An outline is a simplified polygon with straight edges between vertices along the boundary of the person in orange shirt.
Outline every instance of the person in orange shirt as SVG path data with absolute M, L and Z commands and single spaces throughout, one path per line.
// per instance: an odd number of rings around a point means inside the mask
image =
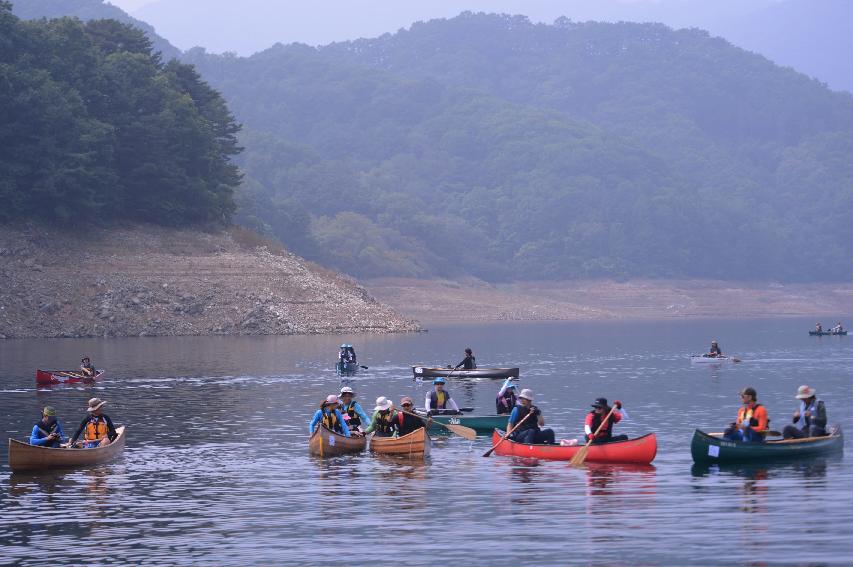
M 740 392 L 743 404 L 738 412 L 737 421 L 731 424 L 724 434 L 724 439 L 735 441 L 764 442 L 764 433 L 768 427 L 769 421 L 766 408 L 757 402 L 757 391 L 751 387 L 747 387 Z

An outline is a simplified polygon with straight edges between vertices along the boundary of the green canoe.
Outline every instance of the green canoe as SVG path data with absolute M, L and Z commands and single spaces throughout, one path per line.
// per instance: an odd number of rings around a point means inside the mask
M 807 459 L 843 450 L 843 436 L 840 426 L 836 425 L 828 427 L 829 436 L 815 437 L 801 439 L 773 440 L 762 443 L 753 443 L 724 440 L 719 436 L 713 436 L 696 429 L 691 444 L 691 452 L 694 462 L 699 464 L 760 462 Z
M 437 433 L 446 432 L 448 430 L 435 424 L 440 423 L 466 426 L 475 430 L 480 435 L 491 435 L 494 429 L 506 429 L 508 419 L 509 415 L 472 416 L 464 415 L 434 415 L 432 417 L 434 424 L 429 428 L 430 433 Z

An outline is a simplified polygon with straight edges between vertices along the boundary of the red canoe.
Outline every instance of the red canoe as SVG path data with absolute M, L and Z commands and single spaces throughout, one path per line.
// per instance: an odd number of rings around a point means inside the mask
M 91 383 L 104 375 L 104 370 L 97 370 L 95 377 L 87 377 L 78 371 L 44 371 L 37 368 L 36 375 L 36 384 L 42 386 L 72 383 Z
M 596 463 L 626 463 L 649 464 L 654 460 L 657 450 L 656 435 L 652 433 L 635 439 L 605 444 L 591 445 L 587 455 L 586 461 Z M 515 442 L 507 439 L 494 450 L 496 455 L 552 460 L 569 461 L 584 445 L 569 446 L 551 445 L 527 445 Z M 493 447 L 503 436 L 503 431 L 495 430 L 493 434 Z

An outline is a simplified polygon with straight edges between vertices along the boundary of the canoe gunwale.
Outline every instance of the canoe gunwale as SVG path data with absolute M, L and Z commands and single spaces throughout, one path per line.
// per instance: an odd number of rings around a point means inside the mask
M 431 439 L 428 434 L 425 427 L 421 427 L 401 437 L 372 437 L 369 444 L 369 450 L 374 453 L 384 455 L 415 458 L 429 456 L 431 444 Z M 379 450 L 376 449 L 378 444 Z

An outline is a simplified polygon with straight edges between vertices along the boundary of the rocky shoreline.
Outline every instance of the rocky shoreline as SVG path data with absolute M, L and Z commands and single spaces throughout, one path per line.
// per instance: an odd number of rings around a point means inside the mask
M 318 267 L 241 228 L 217 233 L 143 226 L 75 231 L 30 225 L 0 230 L 0 338 L 216 335 L 325 334 L 367 332 L 389 333 L 419 331 L 420 325 L 377 301 L 352 279 Z

